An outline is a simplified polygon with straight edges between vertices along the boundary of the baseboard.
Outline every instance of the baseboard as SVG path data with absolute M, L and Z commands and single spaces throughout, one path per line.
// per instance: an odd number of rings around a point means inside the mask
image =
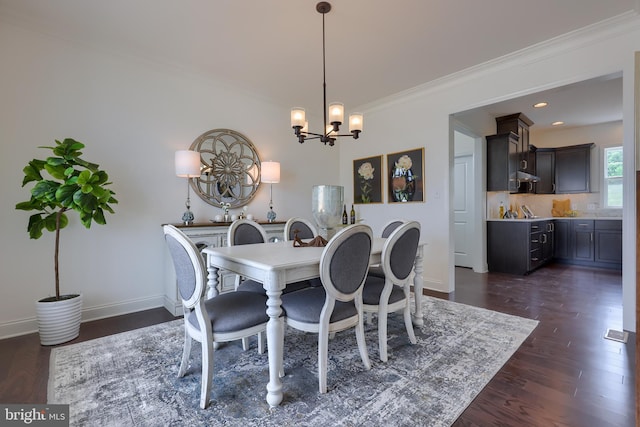
M 150 309 L 164 306 L 164 296 L 154 296 L 154 297 L 131 300 L 116 303 L 83 308 L 82 315 L 82 323 L 86 322 Z M 38 333 L 37 318 L 33 317 L 15 321 L 5 322 L 0 325 L 0 339 L 8 338 L 33 333 Z
M 170 299 L 165 295 L 164 298 L 164 303 L 163 305 L 165 309 L 175 316 L 182 316 L 183 314 L 183 307 L 181 302 L 174 301 Z

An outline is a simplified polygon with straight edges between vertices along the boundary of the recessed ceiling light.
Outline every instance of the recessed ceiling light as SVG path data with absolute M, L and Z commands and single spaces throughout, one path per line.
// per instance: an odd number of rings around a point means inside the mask
M 540 108 L 548 106 L 548 103 L 546 102 L 539 102 L 535 104 L 532 106 L 535 108 Z
M 552 126 L 559 126 L 564 124 L 564 122 L 562 121 L 556 121 L 552 123 Z

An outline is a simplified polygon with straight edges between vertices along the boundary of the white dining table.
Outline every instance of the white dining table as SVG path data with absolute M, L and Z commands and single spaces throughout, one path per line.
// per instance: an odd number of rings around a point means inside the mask
M 215 297 L 219 292 L 218 286 L 220 274 L 218 270 L 227 270 L 262 283 L 268 297 L 266 311 L 269 318 L 267 325 L 267 339 L 269 366 L 269 380 L 266 399 L 271 408 L 278 406 L 283 399 L 282 384 L 280 377 L 283 364 L 284 334 L 284 323 L 281 306 L 281 295 L 287 284 L 319 277 L 319 264 L 324 247 L 294 247 L 291 241 L 241 245 L 228 247 L 206 247 L 202 252 L 206 254 L 208 274 L 207 298 Z M 414 265 L 414 277 L 415 311 L 413 317 L 414 326 L 422 326 L 423 252 L 424 243 L 420 243 Z M 372 246 L 370 264 L 380 263 L 382 249 L 386 239 L 375 237 Z

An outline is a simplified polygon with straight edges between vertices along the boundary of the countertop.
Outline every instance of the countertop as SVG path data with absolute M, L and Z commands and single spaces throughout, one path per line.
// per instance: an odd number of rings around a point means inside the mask
M 515 222 L 532 222 L 550 220 L 561 220 L 559 219 L 567 220 L 565 219 L 572 220 L 622 220 L 622 217 L 584 216 L 577 216 L 575 217 L 548 217 L 526 218 L 521 218 L 511 219 L 513 218 L 506 219 L 492 218 L 488 218 L 487 221 Z

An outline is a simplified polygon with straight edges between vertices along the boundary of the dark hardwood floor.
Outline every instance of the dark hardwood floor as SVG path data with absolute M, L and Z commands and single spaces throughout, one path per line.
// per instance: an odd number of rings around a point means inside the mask
M 518 350 L 457 420 L 454 426 L 573 426 L 580 427 L 633 426 L 636 401 L 634 389 L 635 334 L 631 334 L 627 344 L 604 339 L 603 335 L 608 328 L 622 330 L 622 297 L 620 272 L 554 264 L 525 276 L 515 276 L 495 273 L 477 274 L 467 269 L 456 268 L 456 292 L 450 295 L 425 292 L 429 295 L 520 316 L 539 320 L 540 324 Z M 40 346 L 37 333 L 0 341 L 0 403 L 45 403 L 50 352 L 50 348 Z M 86 323 L 81 326 L 81 333 L 74 343 L 170 320 L 174 318 L 162 308 Z

